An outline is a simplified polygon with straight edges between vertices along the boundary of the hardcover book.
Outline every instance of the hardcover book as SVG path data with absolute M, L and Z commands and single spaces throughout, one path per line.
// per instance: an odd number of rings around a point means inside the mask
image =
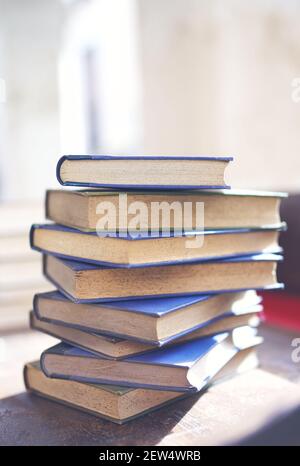
M 226 333 L 216 335 L 182 343 L 169 347 L 163 348 L 144 354 L 132 356 L 122 360 L 109 360 L 64 343 L 59 344 L 43 352 L 41 356 L 41 367 L 46 376 L 90 383 L 110 384 L 141 388 L 149 388 L 159 390 L 169 390 L 183 392 L 195 392 L 203 388 L 217 373 L 238 351 L 232 341 L 231 334 Z
M 164 298 L 146 299 L 89 304 L 76 304 L 58 292 L 52 292 L 37 294 L 34 299 L 34 313 L 38 320 L 71 328 L 74 335 L 74 329 L 115 336 L 136 341 L 148 345 L 154 345 L 161 346 L 181 337 L 187 336 L 192 332 L 199 330 L 201 336 L 209 324 L 212 330 L 222 324 L 216 322 L 224 320 L 225 327 L 219 331 L 227 330 L 226 325 L 231 326 L 226 318 L 242 316 L 246 314 L 258 313 L 262 309 L 260 305 L 261 298 L 253 291 L 198 296 L 187 296 Z
M 225 182 L 224 175 L 225 170 L 232 157 L 185 156 L 115 156 L 105 155 L 75 156 L 69 155 L 61 158 L 57 166 L 57 177 L 59 182 L 66 186 L 103 187 L 118 188 L 128 188 L 167 189 L 174 188 L 178 189 L 195 188 L 228 188 Z
M 118 424 L 122 424 L 149 412 L 162 407 L 174 401 L 178 401 L 189 395 L 185 393 L 180 393 L 173 391 L 162 391 L 138 388 L 131 388 L 122 386 L 81 383 L 75 381 L 51 378 L 45 376 L 40 367 L 39 361 L 35 361 L 27 364 L 24 368 L 24 380 L 27 389 L 35 394 L 80 410 L 90 414 L 102 417 Z M 234 357 L 230 360 L 212 380 L 211 383 L 219 383 L 233 376 L 244 372 L 254 368 L 258 365 L 255 346 L 251 346 L 237 352 Z
M 104 358 L 113 359 L 123 359 L 129 356 L 148 352 L 153 350 L 154 347 L 148 343 L 132 339 L 128 340 L 118 337 L 80 328 L 51 321 L 39 319 L 32 310 L 30 313 L 30 326 L 31 328 L 45 333 L 61 340 L 64 342 L 91 352 Z M 195 330 L 166 342 L 159 342 L 160 346 L 175 344 L 203 337 L 225 332 L 234 331 L 246 326 L 256 328 L 260 322 L 260 313 L 256 312 L 250 312 L 239 314 L 226 314 L 215 319 Z
M 125 237 L 119 234 L 115 235 L 111 234 L 105 235 L 84 232 L 55 224 L 45 224 L 41 225 L 33 225 L 31 229 L 30 238 L 31 247 L 36 250 L 59 257 L 102 265 L 113 265 L 123 267 L 136 267 L 148 265 L 173 264 L 171 263 L 215 260 L 221 258 L 256 254 L 262 252 L 280 253 L 281 249 L 278 244 L 279 229 L 274 227 L 253 229 L 215 230 L 209 230 L 194 232 L 186 232 L 179 236 L 171 233 L 167 236 L 161 233 L 150 233 L 134 238 L 128 233 Z
M 218 292 L 239 291 L 249 289 L 267 289 L 279 287 L 276 277 L 276 266 L 281 257 L 275 254 L 260 254 L 253 256 L 247 256 L 215 261 L 142 267 L 136 268 L 121 268 L 113 266 L 100 266 L 62 259 L 48 255 L 44 255 L 44 274 L 55 286 L 74 302 L 81 303 L 123 300 L 133 298 L 209 294 L 214 294 Z
M 102 202 L 107 202 L 113 206 L 113 218 L 119 231 L 127 231 L 134 214 L 130 212 L 129 207 L 137 202 L 141 202 L 146 207 L 145 213 L 141 210 L 140 214 L 141 222 L 141 229 L 148 231 L 149 212 L 151 216 L 151 227 L 153 231 L 176 230 L 182 231 L 182 218 L 172 214 L 171 205 L 178 205 L 192 231 L 197 230 L 198 225 L 196 206 L 200 203 L 204 204 L 204 229 L 218 229 L 251 228 L 270 226 L 279 226 L 281 222 L 279 211 L 280 201 L 287 196 L 283 193 L 240 190 L 219 190 L 151 191 L 141 191 L 135 190 L 120 192 L 109 190 L 61 190 L 47 190 L 46 201 L 46 217 L 56 223 L 87 231 L 101 231 L 100 218 L 98 207 Z M 164 216 L 152 214 L 153 205 L 159 206 L 160 212 L 164 212 Z M 122 219 L 123 212 L 127 213 L 127 221 L 123 226 Z M 143 226 L 148 224 L 148 228 Z

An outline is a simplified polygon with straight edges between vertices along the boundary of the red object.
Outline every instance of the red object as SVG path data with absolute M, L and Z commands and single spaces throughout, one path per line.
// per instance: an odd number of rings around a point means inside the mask
M 268 324 L 291 330 L 300 330 L 300 295 L 292 294 L 285 292 L 263 292 L 259 294 L 263 297 L 264 313 L 265 319 L 265 323 Z

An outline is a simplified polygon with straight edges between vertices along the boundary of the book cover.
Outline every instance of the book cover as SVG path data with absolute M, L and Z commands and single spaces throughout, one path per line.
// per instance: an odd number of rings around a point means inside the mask
M 226 163 L 233 161 L 233 157 L 203 156 L 164 155 L 147 156 L 143 155 L 120 156 L 116 155 L 65 155 L 59 159 L 56 170 L 57 179 L 59 183 L 65 186 L 90 187 L 102 188 L 135 189 L 176 189 L 227 189 L 231 187 L 225 184 L 219 185 L 191 185 L 161 184 L 153 184 L 147 185 L 139 184 L 107 183 L 87 182 L 65 181 L 62 179 L 61 172 L 62 166 L 65 161 L 117 161 L 152 161 L 167 160 L 171 163 L 178 160 L 189 161 L 227 162 Z
M 221 259 L 239 257 L 241 253 L 234 253 L 202 257 L 192 258 L 174 259 L 166 261 L 137 263 L 122 263 L 103 261 L 94 259 L 63 254 L 59 252 L 38 247 L 34 243 L 34 234 L 35 230 L 51 230 L 89 237 L 112 238 L 116 243 L 117 248 L 119 241 L 131 242 L 144 241 L 147 248 L 147 240 L 156 240 L 172 238 L 179 235 L 173 232 L 155 232 L 147 233 L 143 232 L 140 236 L 134 237 L 130 234 L 107 232 L 84 232 L 77 229 L 56 224 L 33 224 L 30 231 L 30 245 L 33 250 L 55 256 L 64 259 L 69 259 L 90 264 L 119 267 L 122 268 L 132 268 L 161 265 L 166 265 L 199 262 L 215 261 Z M 287 225 L 283 223 L 279 226 L 275 226 L 252 228 L 221 229 L 197 231 L 190 231 L 182 232 L 181 237 L 191 238 L 197 236 L 241 234 L 239 235 L 255 232 L 284 231 Z M 263 251 L 257 250 L 253 250 L 243 254 L 251 256 L 262 252 L 267 253 L 278 253 L 282 252 L 282 248 L 277 244 Z
M 228 343 L 228 347 L 222 347 L 222 353 L 218 352 L 218 361 L 211 361 L 211 364 L 205 366 L 205 376 L 197 378 L 192 377 L 188 386 L 168 386 L 155 383 L 155 379 L 143 383 L 130 381 L 126 379 L 118 381 L 110 378 L 110 366 L 116 363 L 120 364 L 125 363 L 143 365 L 149 365 L 158 367 L 182 368 L 186 369 L 187 373 L 195 366 L 198 361 L 206 356 L 219 345 L 225 342 L 229 337 L 229 333 L 222 333 L 214 336 L 202 338 L 195 340 L 137 355 L 131 356 L 120 361 L 109 361 L 105 377 L 98 378 L 94 377 L 83 377 L 80 375 L 67 375 L 57 372 L 49 372 L 46 361 L 48 355 L 64 356 L 67 358 L 86 358 L 87 364 L 89 359 L 108 360 L 99 357 L 94 354 L 76 347 L 63 343 L 54 346 L 43 352 L 40 359 L 41 367 L 46 376 L 90 383 L 96 383 L 118 385 L 141 388 L 151 388 L 159 390 L 171 390 L 183 392 L 196 392 L 202 389 L 208 382 L 239 350 L 232 344 Z
M 43 272 L 46 278 L 64 295 L 75 303 L 88 303 L 125 301 L 138 299 L 171 297 L 175 297 L 212 295 L 218 293 L 245 291 L 250 288 L 232 288 L 208 290 L 203 290 L 196 292 L 169 293 L 157 295 L 154 298 L 153 295 L 142 295 L 107 298 L 100 298 L 82 299 L 74 297 L 70 293 L 63 289 L 56 279 L 48 274 L 46 267 L 47 255 L 44 255 L 43 260 Z M 283 260 L 282 256 L 275 254 L 256 254 L 258 255 L 242 256 L 231 258 L 221 259 L 217 261 L 210 261 L 210 263 L 227 263 L 268 262 L 278 262 Z M 83 271 L 88 271 L 101 269 L 106 270 L 110 269 L 123 270 L 115 266 L 110 265 L 102 266 L 71 260 L 57 258 L 56 260 L 61 261 L 63 265 L 75 273 Z M 283 283 L 273 283 L 275 284 L 261 287 L 251 287 L 251 289 L 261 290 L 264 289 L 272 289 L 283 288 Z M 182 264 L 171 264 L 171 267 L 181 267 Z M 194 261 L 193 264 L 200 264 L 202 261 Z M 150 269 L 152 265 L 145 266 Z M 166 267 L 165 265 L 161 265 L 158 267 Z
M 93 415 L 113 422 L 117 424 L 122 424 L 135 419 L 141 416 L 187 397 L 189 393 L 161 392 L 147 390 L 148 394 L 143 406 L 139 408 L 133 401 L 138 401 L 140 398 L 139 394 L 140 390 L 135 388 L 113 385 L 101 384 L 83 384 L 79 382 L 72 382 L 60 379 L 47 378 L 41 370 L 39 361 L 34 361 L 25 365 L 23 370 L 24 382 L 26 389 L 42 397 Z M 117 405 L 127 408 L 127 413 L 133 409 L 135 414 L 123 417 L 109 416 L 109 411 L 110 403 L 107 402 L 107 396 L 102 396 L 106 392 L 111 395 Z M 40 383 L 36 382 L 36 377 L 32 379 L 31 374 L 33 370 L 38 376 Z M 95 395 L 99 401 L 96 406 L 93 402 Z M 62 394 L 68 383 L 68 388 L 63 397 Z M 128 396 L 128 401 L 122 400 Z
M 223 313 L 204 322 L 165 338 L 157 340 L 151 340 L 115 332 L 111 332 L 106 330 L 98 331 L 86 325 L 74 324 L 67 323 L 62 320 L 51 319 L 45 318 L 40 315 L 38 302 L 39 298 L 53 300 L 53 306 L 57 301 L 68 302 L 68 298 L 58 291 L 36 294 L 33 303 L 33 311 L 35 315 L 39 320 L 80 330 L 94 335 L 105 336 L 115 341 L 121 341 L 130 340 L 155 347 L 161 347 L 176 341 L 178 339 L 219 321 L 224 319 L 224 325 L 227 318 L 250 313 L 258 313 L 262 311 L 261 298 L 255 294 L 251 295 L 250 303 L 240 302 L 235 302 L 234 309 L 224 309 Z M 121 311 L 137 313 L 159 318 L 183 308 L 199 302 L 211 299 L 215 295 L 206 295 L 202 296 L 181 296 L 165 298 L 142 299 L 138 300 L 120 301 L 105 303 L 101 305 L 96 303 L 92 305 L 95 309 L 96 313 L 99 308 L 99 319 L 101 319 L 101 306 L 110 309 L 112 313 L 116 310 Z M 226 327 L 224 331 L 229 330 Z

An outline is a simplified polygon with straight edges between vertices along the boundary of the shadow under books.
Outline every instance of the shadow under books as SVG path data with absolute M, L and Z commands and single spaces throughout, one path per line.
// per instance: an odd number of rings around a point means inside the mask
M 191 409 L 202 394 L 196 394 L 148 414 L 140 418 L 121 425 L 116 424 L 106 420 L 42 398 L 30 393 L 26 392 L 0 400 L 0 445 L 134 445 L 154 445 L 160 442 L 170 434 L 174 428 Z

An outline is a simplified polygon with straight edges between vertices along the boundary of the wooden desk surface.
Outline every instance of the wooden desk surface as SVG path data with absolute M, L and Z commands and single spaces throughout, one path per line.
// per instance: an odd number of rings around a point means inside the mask
M 265 338 L 265 342 L 260 351 L 261 368 L 234 378 L 213 387 L 201 396 L 197 395 L 147 415 L 120 427 L 112 423 L 24 392 L 22 373 L 24 363 L 38 358 L 42 350 L 56 342 L 52 337 L 30 331 L 0 337 L 0 445 L 174 445 L 200 445 L 234 443 L 245 436 L 255 432 L 276 414 L 300 403 L 300 363 L 294 363 L 291 358 L 291 339 L 300 336 L 262 326 L 261 332 Z

